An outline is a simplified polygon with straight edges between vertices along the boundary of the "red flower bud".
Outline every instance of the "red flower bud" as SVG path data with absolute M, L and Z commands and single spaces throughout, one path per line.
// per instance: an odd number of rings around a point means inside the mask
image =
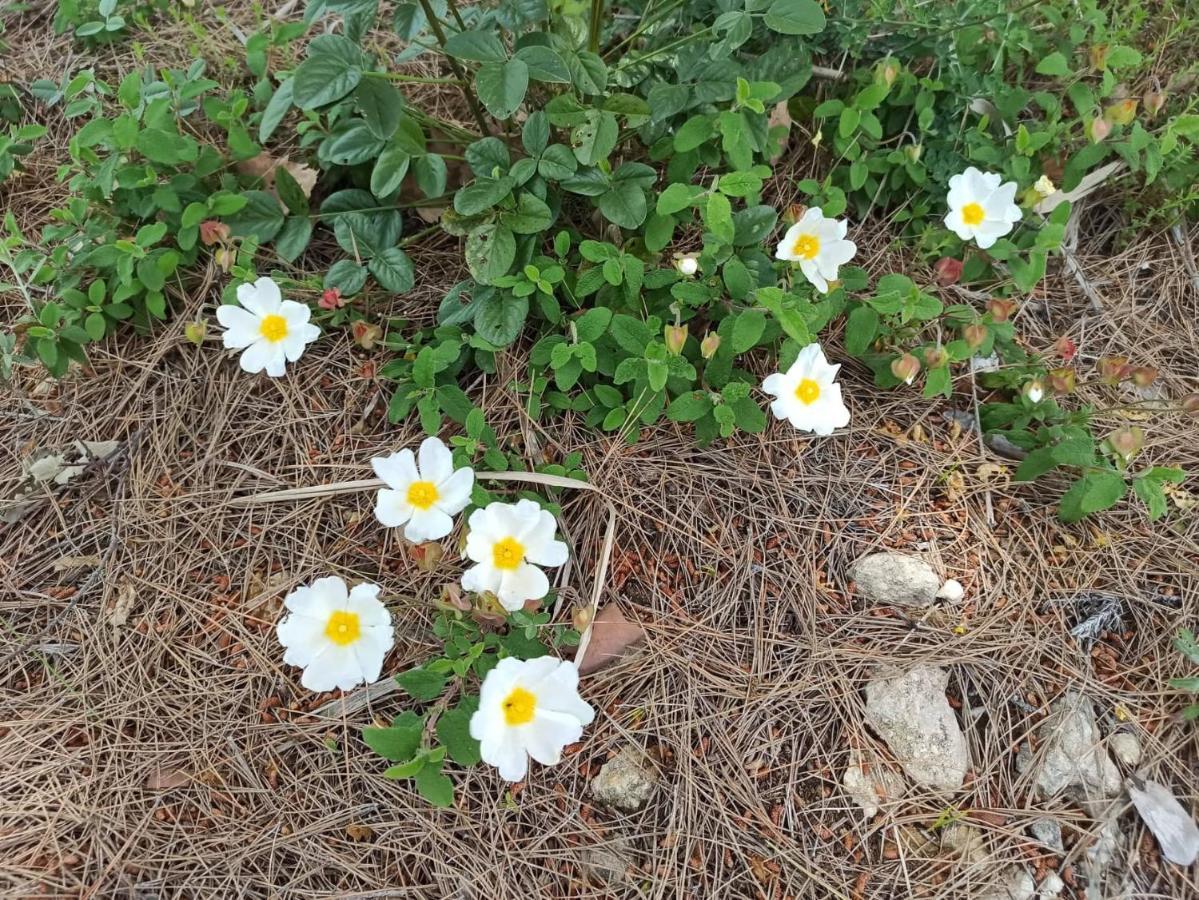
M 939 286 L 946 287 L 956 283 L 960 280 L 963 268 L 962 261 L 949 257 L 943 257 L 934 264 L 934 279 Z
M 1131 373 L 1131 377 L 1133 381 L 1138 387 L 1145 388 L 1152 384 L 1156 379 L 1158 375 L 1157 369 L 1153 367 L 1137 367 L 1132 369 Z
M 199 228 L 200 238 L 202 243 L 207 246 L 212 246 L 222 242 L 228 239 L 230 235 L 230 230 L 228 226 L 216 220 L 205 220 L 200 223 Z
M 664 328 L 664 339 L 668 352 L 673 355 L 680 355 L 688 337 L 688 330 L 686 325 L 666 325 Z
M 1076 384 L 1076 374 L 1074 370 L 1070 368 L 1058 368 L 1051 370 L 1048 374 L 1048 381 L 1051 388 L 1055 394 L 1068 394 L 1074 391 Z
M 890 368 L 892 374 L 898 379 L 909 385 L 913 383 L 921 368 L 919 360 L 910 353 L 905 353 L 891 361 Z
M 337 287 L 324 290 L 318 304 L 321 308 L 327 310 L 335 310 L 339 308 L 343 305 L 341 298 L 340 291 Z
M 1016 302 L 1012 300 L 999 298 L 993 298 L 988 300 L 986 306 L 987 310 L 991 315 L 994 322 L 999 323 L 1007 321 L 1016 310 L 1017 306 Z
M 1075 342 L 1068 337 L 1063 336 L 1058 338 L 1054 345 L 1055 352 L 1067 363 L 1071 361 L 1077 353 L 1077 346 Z

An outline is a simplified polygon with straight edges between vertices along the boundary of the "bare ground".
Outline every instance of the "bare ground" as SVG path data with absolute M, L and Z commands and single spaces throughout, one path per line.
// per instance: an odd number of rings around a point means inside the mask
M 396 536 L 375 524 L 367 495 L 245 509 L 228 504 L 241 494 L 367 476 L 370 457 L 417 441 L 415 426 L 388 427 L 376 367 L 387 356 L 354 349 L 344 335 L 325 337 L 282 379 L 247 378 L 212 338 L 198 349 L 182 337 L 185 322 L 210 315 L 223 277 L 214 270 L 152 337 L 127 335 L 95 349 L 91 369 L 54 384 L 25 369 L 0 406 L 0 497 L 10 496 L 31 453 L 70 449 L 75 440 L 121 440 L 121 451 L 41 499 L 20 522 L 0 529 L 0 894 L 16 897 L 591 897 L 718 898 L 979 896 L 1005 861 L 1023 862 L 1039 875 L 1055 867 L 1080 897 L 1098 821 L 1068 801 L 1038 802 L 1013 760 L 1062 691 L 1076 688 L 1094 699 L 1104 735 L 1129 726 L 1146 748 L 1142 770 L 1199 807 L 1196 726 L 1177 720 L 1184 697 L 1165 682 L 1188 671 L 1168 642 L 1182 624 L 1195 624 L 1199 526 L 1193 511 L 1176 508 L 1154 529 L 1129 508 L 1068 528 L 1052 518 L 1057 488 L 1007 485 L 1002 461 L 942 418 L 945 406 L 871 388 L 864 370 L 844 370 L 853 425 L 831 440 L 798 439 L 786 426 L 701 451 L 675 426 L 659 425 L 632 447 L 569 423 L 537 428 L 507 386 L 521 359 L 506 357 L 504 376 L 466 385 L 508 448 L 538 446 L 549 460 L 578 449 L 590 478 L 619 509 L 616 550 L 606 598 L 647 628 L 647 649 L 584 680 L 584 695 L 600 712 L 584 741 L 557 769 L 537 769 L 514 795 L 484 767 L 461 776 L 456 808 L 432 811 L 405 782 L 387 782 L 357 732 L 403 707 L 395 695 L 350 715 L 310 715 L 332 696 L 312 697 L 282 663 L 273 630 L 285 591 L 326 572 L 382 584 L 400 625 L 388 672 L 419 662 L 431 646 L 429 601 L 458 574 L 453 552 L 437 573 L 422 573 Z M 1165 233 L 1114 245 L 1109 218 L 1097 209 L 1077 256 L 1098 308 L 1069 272 L 1053 273 L 1019 325 L 1036 348 L 1065 333 L 1079 341 L 1083 366 L 1113 352 L 1159 368 L 1170 397 L 1197 389 L 1196 276 L 1182 244 Z M 911 790 L 867 823 L 839 785 L 853 748 L 886 749 L 864 724 L 863 686 L 880 666 L 921 661 L 945 665 L 973 761 L 966 791 L 950 798 Z M 966 586 L 966 600 L 917 619 L 852 596 L 845 574 L 849 561 L 880 546 L 916 551 Z M 1166 864 L 1134 813 L 1122 813 L 1122 854 L 1107 876 L 1106 896 L 1185 897 L 1199 892 L 1199 876 Z M 647 749 L 662 768 L 662 783 L 645 811 L 622 815 L 592 804 L 586 785 L 605 760 L 627 744 Z M 455 242 L 443 237 L 415 250 L 422 283 L 393 312 L 427 317 L 454 274 Z M 568 587 L 586 591 L 605 516 L 593 497 L 567 498 L 563 515 L 579 561 Z M 1150 423 L 1147 457 L 1199 471 L 1194 422 L 1167 415 Z M 1092 648 L 1069 636 L 1089 591 L 1120 597 L 1120 620 Z M 53 166 L 43 160 L 30 178 L 5 185 L 6 201 L 32 229 L 44 214 Z M 943 823 L 954 815 L 981 830 L 988 859 L 971 865 L 942 851 Z M 1064 823 L 1065 855 L 1038 849 L 1025 828 L 1048 811 Z M 880 272 L 896 264 L 880 241 L 865 263 Z M 1083 392 L 1105 408 L 1122 400 L 1098 385 Z M 969 380 L 959 380 L 955 405 L 968 410 Z

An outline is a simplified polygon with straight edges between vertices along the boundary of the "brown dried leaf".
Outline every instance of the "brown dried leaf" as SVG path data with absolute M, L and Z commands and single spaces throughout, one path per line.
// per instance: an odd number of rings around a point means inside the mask
M 115 604 L 109 616 L 109 624 L 115 628 L 123 627 L 127 623 L 132 605 L 136 598 L 136 589 L 130 580 L 124 579 L 120 583 Z
M 170 770 L 156 769 L 147 776 L 143 783 L 143 787 L 150 790 L 166 790 L 184 787 L 191 783 L 191 779 L 188 773 L 178 769 Z
M 87 556 L 65 556 L 60 558 L 52 563 L 53 570 L 58 572 L 85 567 L 97 567 L 101 565 L 102 559 L 97 555 L 89 555 Z
M 645 640 L 645 632 L 641 625 L 626 618 L 618 605 L 614 603 L 609 603 L 599 610 L 591 627 L 591 636 L 587 651 L 579 668 L 580 674 L 589 674 L 621 658 L 627 649 Z
M 345 830 L 347 835 L 352 841 L 359 842 L 366 841 L 372 839 L 375 834 L 372 828 L 366 825 L 360 824 L 351 824 L 346 826 Z

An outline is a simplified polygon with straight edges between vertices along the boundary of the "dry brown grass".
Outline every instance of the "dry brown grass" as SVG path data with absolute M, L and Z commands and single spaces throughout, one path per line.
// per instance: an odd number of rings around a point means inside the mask
M 326 572 L 382 584 L 400 623 L 389 672 L 419 661 L 431 647 L 428 602 L 458 569 L 422 574 L 395 535 L 376 526 L 366 496 L 239 510 L 227 501 L 245 493 L 367 476 L 369 457 L 416 441 L 415 427 L 389 428 L 372 355 L 353 349 L 343 335 L 324 338 L 284 379 L 247 378 L 212 338 L 199 350 L 182 338 L 183 323 L 209 315 L 221 282 L 215 270 L 151 339 L 126 336 L 95 348 L 91 370 L 52 384 L 26 369 L 0 405 L 0 496 L 9 496 L 28 454 L 85 440 L 121 439 L 123 452 L 43 499 L 19 524 L 0 527 L 0 895 L 18 897 L 588 897 L 719 898 L 971 896 L 990 884 L 1001 860 L 1051 866 L 1024 831 L 1043 811 L 1013 757 L 1063 689 L 1079 688 L 1095 699 L 1105 733 L 1123 709 L 1145 744 L 1145 770 L 1199 807 L 1195 727 L 1176 720 L 1183 699 L 1165 681 L 1186 672 L 1168 638 L 1197 617 L 1199 524 L 1184 512 L 1151 530 L 1132 509 L 1066 528 L 1053 521 L 1054 490 L 1001 485 L 978 474 L 994 458 L 971 434 L 955 435 L 936 405 L 873 390 L 862 369 L 845 368 L 854 424 L 835 439 L 804 440 L 784 427 L 701 451 L 674 426 L 657 426 L 632 447 L 566 423 L 536 429 L 507 385 L 520 359 L 504 357 L 505 376 L 466 384 L 507 447 L 521 452 L 531 432 L 550 460 L 575 449 L 621 516 L 608 599 L 646 624 L 650 649 L 585 679 L 584 695 L 601 712 L 581 748 L 556 769 L 537 769 L 515 797 L 483 767 L 459 777 L 458 807 L 432 811 L 406 783 L 389 783 L 357 735 L 362 725 L 403 707 L 394 696 L 351 718 L 310 716 L 324 700 L 299 688 L 297 670 L 282 666 L 273 630 L 285 591 Z M 1170 395 L 1196 389 L 1196 289 L 1176 242 L 1151 234 L 1115 254 L 1090 232 L 1078 259 L 1105 306 L 1096 311 L 1072 278 L 1055 273 L 1020 322 L 1035 347 L 1068 333 L 1080 341 L 1084 360 L 1119 351 L 1161 368 Z M 866 824 L 839 785 L 851 748 L 881 745 L 864 724 L 862 687 L 878 666 L 922 660 L 947 666 L 974 762 L 967 790 L 952 799 L 913 791 Z M 847 563 L 879 546 L 920 551 L 967 587 L 966 602 L 916 621 L 865 604 L 846 590 Z M 623 816 L 590 805 L 586 782 L 607 757 L 630 742 L 662 761 L 663 785 L 644 812 Z M 1160 863 L 1152 838 L 1126 813 L 1129 861 L 1114 868 L 1108 891 L 1126 896 L 1190 896 L 1197 876 Z M 395 314 L 428 317 L 457 266 L 454 243 L 446 239 L 415 250 L 422 283 Z M 1125 599 L 1122 627 L 1089 651 L 1069 636 L 1079 594 L 1103 590 Z M 951 805 L 983 833 L 990 860 L 969 866 L 937 854 L 934 823 Z M 586 495 L 564 505 L 579 564 L 571 583 L 584 590 L 603 527 L 603 509 Z M 1151 429 L 1148 456 L 1199 471 L 1194 425 L 1169 416 Z M 44 158 L 6 199 L 31 230 L 42 222 L 53 165 Z M 1074 843 L 1062 866 L 1076 871 L 1094 820 L 1064 800 L 1050 804 Z M 913 827 L 933 840 L 932 848 L 894 850 L 895 835 Z M 70 45 L 48 40 L 23 58 L 46 61 Z M 121 592 L 134 597 L 125 626 L 110 624 Z M 881 243 L 865 254 L 872 269 L 893 263 Z M 58 570 L 57 560 L 91 555 L 102 564 Z

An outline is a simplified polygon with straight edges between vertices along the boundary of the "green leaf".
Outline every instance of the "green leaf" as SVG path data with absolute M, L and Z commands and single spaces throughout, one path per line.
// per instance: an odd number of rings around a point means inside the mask
M 453 782 L 440 771 L 442 763 L 438 762 L 434 765 L 426 765 L 417 772 L 414 779 L 417 788 L 422 797 L 435 807 L 447 808 L 453 806 Z
M 496 205 L 513 190 L 514 183 L 511 178 L 505 176 L 498 178 L 479 178 L 457 191 L 454 197 L 454 210 L 464 216 L 476 215 Z
M 1062 498 L 1058 517 L 1065 522 L 1076 522 L 1089 514 L 1107 509 L 1115 505 L 1125 494 L 1127 486 L 1123 478 L 1118 472 L 1101 471 L 1088 474 L 1074 483 Z
M 475 75 L 475 85 L 478 96 L 486 108 L 492 115 L 501 120 L 509 118 L 521 104 L 527 90 L 529 79 L 529 69 L 525 62 L 517 57 L 503 62 L 489 62 L 481 66 Z
M 543 153 L 548 145 L 550 135 L 548 118 L 543 110 L 537 110 L 529 114 L 522 129 L 522 145 L 531 156 L 538 156 Z
M 447 682 L 447 675 L 431 671 L 424 667 L 415 667 L 396 676 L 396 680 L 401 688 L 418 701 L 425 702 L 431 701 L 441 696 Z
M 309 203 L 307 197 L 294 177 L 286 167 L 281 165 L 274 169 L 276 191 L 290 213 L 297 215 L 306 215 L 309 211 Z
M 477 307 L 474 319 L 474 330 L 488 342 L 498 347 L 508 346 L 518 338 L 528 314 L 528 297 L 512 297 L 497 291 L 482 300 Z
M 284 224 L 284 214 L 278 200 L 274 195 L 261 191 L 248 191 L 243 194 L 247 201 L 245 207 L 227 221 L 233 236 L 244 237 L 253 236 L 261 243 L 266 243 L 276 236 Z
M 629 182 L 624 182 L 615 185 L 607 192 L 599 197 L 597 204 L 602 214 L 611 222 L 625 229 L 636 229 L 644 222 L 647 212 L 646 192 L 636 184 Z
M 571 135 L 575 156 L 579 163 L 585 166 L 593 166 L 606 159 L 615 147 L 619 136 L 619 127 L 616 117 L 613 113 L 592 109 L 587 111 L 586 121 L 573 129 Z
M 593 343 L 601 337 L 607 330 L 612 320 L 612 311 L 605 307 L 595 307 L 590 309 L 574 321 L 576 334 L 579 340 Z
M 715 123 L 714 117 L 706 115 L 697 115 L 687 120 L 676 132 L 673 139 L 674 149 L 678 152 L 686 152 L 697 148 L 709 140 L 713 135 Z
M 698 191 L 692 185 L 676 183 L 668 186 L 658 197 L 656 204 L 656 212 L 661 215 L 671 215 L 690 206 Z
M 1042 58 L 1037 64 L 1034 71 L 1038 74 L 1049 76 L 1064 76 L 1069 74 L 1069 65 L 1065 56 L 1060 52 L 1053 52 Z
M 446 748 L 451 759 L 463 766 L 473 766 L 481 760 L 479 742 L 470 735 L 469 728 L 470 718 L 478 708 L 479 702 L 478 697 L 466 697 L 454 707 L 443 712 L 437 722 L 436 731 L 439 739 Z
M 569 148 L 561 144 L 553 144 L 546 148 L 537 164 L 538 173 L 544 178 L 553 181 L 562 181 L 574 175 L 578 167 L 578 161 Z
M 693 422 L 708 414 L 712 409 L 713 404 L 707 392 L 703 391 L 693 391 L 679 396 L 672 401 L 667 411 L 667 415 L 670 420 L 680 422 Z
M 567 84 L 571 82 L 570 71 L 559 53 L 548 47 L 536 45 L 521 48 L 514 55 L 528 66 L 530 78 L 545 83 Z
M 468 267 L 475 279 L 484 284 L 489 284 L 508 272 L 516 256 L 516 244 L 514 235 L 507 226 L 492 223 L 480 226 L 472 230 L 468 236 L 465 251 Z
M 445 193 L 447 182 L 447 167 L 443 158 L 439 155 L 433 154 L 416 158 L 412 165 L 412 169 L 417 185 L 425 196 L 429 198 L 439 197 Z
M 334 193 L 325 200 L 321 208 L 322 222 L 332 224 L 337 242 L 346 252 L 359 257 L 369 258 L 395 246 L 402 232 L 402 213 L 397 209 L 383 207 L 368 191 L 349 189 Z
M 1015 480 L 1021 482 L 1032 481 L 1049 471 L 1057 467 L 1058 463 L 1054 458 L 1054 447 L 1043 447 L 1032 450 L 1021 462 L 1014 476 Z
M 305 216 L 294 216 L 288 218 L 274 240 L 274 248 L 279 257 L 289 263 L 294 262 L 306 249 L 311 239 L 313 228 L 313 223 L 311 219 Z
M 845 331 L 845 341 L 846 351 L 853 356 L 860 356 L 864 354 L 874 340 L 878 330 L 880 320 L 877 312 L 870 306 L 862 305 L 855 308 L 848 316 Z
M 368 262 L 368 269 L 384 289 L 394 293 L 405 293 L 412 290 L 414 283 L 414 271 L 412 263 L 406 253 L 398 247 L 389 247 Z
M 775 0 L 767 10 L 764 21 L 769 28 L 779 33 L 791 35 L 810 35 L 820 33 L 825 27 L 826 21 L 824 11 L 816 0 Z
M 516 209 L 502 213 L 500 217 L 500 222 L 518 234 L 535 234 L 549 228 L 553 221 L 553 213 L 545 202 L 533 194 L 523 191 L 518 197 Z
M 294 78 L 288 78 L 278 86 L 264 110 L 259 126 L 259 141 L 265 144 L 274 132 L 294 103 L 293 92 Z
M 373 168 L 370 181 L 370 192 L 377 197 L 386 197 L 398 190 L 409 168 L 410 158 L 407 152 L 403 149 L 394 145 L 390 145 L 384 149 L 377 159 Z
M 767 421 L 764 411 L 750 398 L 746 397 L 735 401 L 729 404 L 734 414 L 734 422 L 737 427 L 748 433 L 759 433 L 765 430 Z
M 1155 521 L 1165 514 L 1168 508 L 1165 493 L 1160 483 L 1145 477 L 1139 477 L 1133 483 L 1134 491 L 1147 507 L 1149 519 Z
M 507 59 L 507 52 L 497 34 L 491 31 L 465 31 L 450 36 L 446 41 L 445 52 L 456 58 L 485 63 L 501 62 Z
M 737 354 L 746 352 L 755 346 L 761 338 L 766 326 L 766 318 L 764 314 L 755 310 L 749 310 L 736 317 L 733 326 L 731 345 L 732 351 Z
M 294 102 L 302 109 L 312 109 L 332 103 L 344 97 L 357 87 L 362 80 L 364 62 L 362 52 L 355 43 L 342 35 L 332 34 L 322 34 L 313 39 L 308 48 L 308 56 L 295 70 L 292 89 Z
M 341 259 L 334 263 L 327 271 L 323 281 L 324 289 L 338 289 L 343 296 L 350 297 L 361 291 L 367 278 L 367 269 L 352 259 Z
M 730 201 L 723 194 L 713 193 L 708 196 L 708 201 L 704 209 L 703 217 L 706 226 L 719 241 L 726 244 L 732 244 L 735 234 Z
M 394 761 L 406 761 L 411 759 L 420 747 L 424 724 L 424 719 L 411 711 L 405 711 L 394 719 L 390 727 L 383 728 L 370 726 L 363 729 L 362 736 L 368 747 L 383 758 Z
M 354 99 L 359 111 L 371 132 L 378 140 L 389 140 L 398 129 L 404 108 L 404 101 L 402 96 L 388 80 L 377 77 L 367 77 L 359 83 L 354 92 Z

